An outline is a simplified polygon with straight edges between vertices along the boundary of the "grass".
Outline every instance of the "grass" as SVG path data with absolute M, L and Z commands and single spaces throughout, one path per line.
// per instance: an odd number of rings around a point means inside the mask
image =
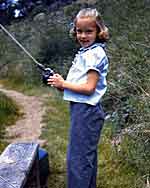
M 5 147 L 7 144 L 7 143 L 3 141 L 5 133 L 5 130 L 6 126 L 13 124 L 21 115 L 18 105 L 11 99 L 6 96 L 1 92 L 0 93 L 0 151 L 2 151 Z
M 129 146 L 125 147 L 127 143 L 126 138 L 122 138 L 121 144 L 115 145 L 112 144 L 112 128 L 108 121 L 106 123 L 103 132 L 99 149 L 99 164 L 98 183 L 98 188 L 109 188 L 107 187 L 114 188 L 142 188 L 144 182 L 143 181 L 140 177 L 140 176 L 136 170 L 135 166 L 130 164 L 128 161 L 124 152 L 129 152 L 130 150 Z M 137 181 L 138 177 L 141 181 L 139 185 L 139 182 L 137 185 Z
M 68 137 L 69 121 L 69 117 L 68 104 L 66 103 L 62 100 L 62 96 L 58 92 L 54 90 L 53 95 L 48 98 L 46 103 L 47 109 L 47 111 L 44 118 L 44 122 L 46 122 L 48 126 L 44 128 L 42 137 L 48 140 L 48 144 L 47 144 L 46 148 L 49 154 L 50 166 L 51 174 L 50 172 L 49 183 L 49 187 L 58 187 L 62 188 L 65 187 L 66 181 L 65 182 L 66 176 L 66 154 Z

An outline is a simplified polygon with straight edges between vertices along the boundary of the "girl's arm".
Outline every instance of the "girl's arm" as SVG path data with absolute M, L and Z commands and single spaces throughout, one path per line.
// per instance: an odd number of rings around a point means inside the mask
M 85 83 L 79 84 L 70 83 L 70 82 L 63 79 L 61 75 L 57 74 L 54 74 L 56 75 L 50 77 L 48 80 L 48 84 L 57 88 L 61 90 L 68 89 L 73 91 L 76 92 L 83 94 L 90 95 L 93 93 L 96 87 L 97 83 L 99 79 L 99 73 L 93 70 L 90 70 L 87 74 L 87 81 Z

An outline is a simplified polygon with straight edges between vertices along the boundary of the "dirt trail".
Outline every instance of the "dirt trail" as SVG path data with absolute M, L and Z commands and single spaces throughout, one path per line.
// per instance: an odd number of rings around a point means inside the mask
M 27 96 L 19 92 L 12 90 L 8 90 L 4 88 L 0 85 L 0 91 L 1 91 L 14 100 L 20 105 L 23 113 L 24 114 L 23 117 L 16 122 L 15 125 L 10 126 L 5 130 L 7 131 L 6 136 L 9 139 L 7 139 L 10 143 L 14 142 L 18 142 L 31 141 L 39 143 L 41 146 L 45 144 L 47 140 L 43 140 L 39 139 L 39 138 L 41 134 L 41 129 L 44 125 L 42 122 L 42 116 L 44 115 L 45 109 L 43 106 L 43 102 L 41 98 L 34 96 Z

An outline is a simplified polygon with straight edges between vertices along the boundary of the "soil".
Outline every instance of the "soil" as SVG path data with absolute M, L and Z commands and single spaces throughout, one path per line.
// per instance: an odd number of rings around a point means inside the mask
M 17 91 L 13 90 L 9 90 L 4 88 L 0 85 L 0 91 L 1 91 L 7 95 L 7 96 L 12 98 L 21 108 L 21 112 L 23 113 L 23 117 L 20 119 L 13 125 L 6 128 L 6 136 L 7 140 L 9 143 L 18 142 L 35 142 L 40 144 L 40 146 L 42 146 L 46 144 L 46 140 L 44 140 L 40 139 L 41 132 L 44 125 L 43 121 L 42 123 L 42 118 L 44 114 L 45 110 L 44 106 L 43 108 L 43 104 L 44 100 L 40 97 L 34 96 L 28 96 L 21 93 Z

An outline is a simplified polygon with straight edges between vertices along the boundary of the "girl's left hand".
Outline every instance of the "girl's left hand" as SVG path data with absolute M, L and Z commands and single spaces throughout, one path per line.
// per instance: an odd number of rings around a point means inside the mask
M 52 77 L 51 75 L 47 81 L 49 82 L 46 84 L 53 86 L 51 87 L 56 87 L 58 89 L 63 90 L 64 88 L 63 87 L 64 81 L 63 77 L 59 74 L 54 74 Z

